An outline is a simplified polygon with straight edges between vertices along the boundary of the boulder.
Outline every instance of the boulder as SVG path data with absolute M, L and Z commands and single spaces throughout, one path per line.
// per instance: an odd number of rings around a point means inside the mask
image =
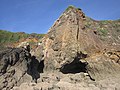
M 31 79 L 31 77 L 26 75 L 29 70 L 31 60 L 31 56 L 29 52 L 26 49 L 22 48 L 10 48 L 5 50 L 0 52 L 0 90 L 10 90 L 13 86 L 18 85 L 25 81 L 30 81 Z

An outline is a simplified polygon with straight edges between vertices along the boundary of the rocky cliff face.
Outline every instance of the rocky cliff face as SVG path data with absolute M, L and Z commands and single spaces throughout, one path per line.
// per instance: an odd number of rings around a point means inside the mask
M 31 57 L 29 52 L 26 50 L 22 48 L 18 49 L 17 48 L 15 49 L 7 49 L 3 51 L 0 52 L 0 90 L 10 90 L 13 86 L 21 84 L 21 82 L 23 82 L 27 80 L 28 81 L 30 81 L 26 79 L 28 79 L 31 77 L 27 78 L 26 73 L 27 73 L 28 67 L 31 61 Z
M 6 90 L 10 90 L 13 86 L 16 86 L 11 90 L 119 90 L 120 88 L 119 83 L 120 85 L 120 47 L 120 21 L 96 21 L 89 18 L 85 16 L 81 9 L 78 9 L 70 5 L 56 21 L 42 40 L 42 43 L 30 54 L 30 50 L 22 48 L 19 48 L 9 49 L 0 53 L 0 81 L 1 81 L 0 85 L 0 89 Z M 35 83 L 30 83 L 33 79 Z
M 120 45 L 120 41 L 118 37 L 116 36 L 119 36 L 120 32 L 119 33 L 120 22 L 118 22 L 117 26 L 117 30 L 113 31 L 114 26 L 110 26 L 116 21 L 105 21 L 107 22 L 101 21 L 96 21 L 89 18 L 85 16 L 85 15 L 81 10 L 71 6 L 67 8 L 65 12 L 61 15 L 50 29 L 43 39 L 41 47 L 37 48 L 36 52 L 42 52 L 41 55 L 42 58 L 39 58 L 44 60 L 44 71 L 52 71 L 56 70 L 61 71 L 61 72 L 66 74 L 71 73 L 78 73 L 83 72 L 88 74 L 92 80 L 99 80 L 107 77 L 112 76 L 120 75 L 120 72 L 118 72 L 120 69 L 120 49 L 118 48 Z
M 22 83 L 25 82 L 29 82 L 33 81 L 34 82 L 38 82 L 36 81 L 39 77 L 40 79 L 40 68 L 38 71 L 39 61 L 34 57 L 36 56 L 31 56 L 30 52 L 28 51 L 30 51 L 28 46 L 27 46 L 28 48 L 9 48 L 4 50 L 0 52 L 0 90 L 9 90 L 13 88 L 14 86 L 18 86 Z

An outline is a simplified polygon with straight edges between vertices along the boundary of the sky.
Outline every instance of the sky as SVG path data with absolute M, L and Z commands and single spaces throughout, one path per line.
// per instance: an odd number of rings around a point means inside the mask
M 113 20 L 120 19 L 120 0 L 0 0 L 0 29 L 2 30 L 6 30 L 14 32 L 18 32 L 35 33 L 47 33 L 47 32 L 49 29 L 66 8 L 70 5 L 74 5 L 74 6 L 82 9 L 82 10 L 86 15 L 87 16 L 92 18 L 96 20 Z

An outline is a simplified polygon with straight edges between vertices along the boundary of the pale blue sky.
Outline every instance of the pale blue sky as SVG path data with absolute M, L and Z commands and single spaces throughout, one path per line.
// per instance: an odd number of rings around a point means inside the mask
M 73 5 L 82 9 L 86 15 L 96 20 L 115 20 L 120 18 L 120 0 L 0 0 L 0 29 L 7 30 L 15 32 L 37 33 L 46 33 L 50 27 L 51 27 L 54 22 L 69 5 Z

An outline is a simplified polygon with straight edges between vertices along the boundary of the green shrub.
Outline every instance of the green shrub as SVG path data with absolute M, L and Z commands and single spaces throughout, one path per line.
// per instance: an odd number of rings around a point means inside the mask
M 106 36 L 108 34 L 108 30 L 104 29 L 105 28 L 101 28 L 97 30 L 100 32 L 99 33 L 101 34 L 99 35 Z
M 116 29 L 117 32 L 120 32 L 120 29 Z
M 25 39 L 32 36 L 31 34 L 21 33 L 15 33 L 3 30 L 0 30 L 0 43 L 10 43 L 19 41 L 21 39 Z M 32 37 L 34 37 L 40 39 L 45 35 L 43 34 L 34 34 L 36 35 Z
M 75 7 L 71 5 L 67 7 L 69 8 L 66 9 L 67 12 L 69 9 L 73 9 Z
M 83 10 L 81 8 L 77 8 L 72 5 L 70 5 L 66 8 L 66 12 L 67 11 L 74 8 L 74 9 L 79 10 Z

